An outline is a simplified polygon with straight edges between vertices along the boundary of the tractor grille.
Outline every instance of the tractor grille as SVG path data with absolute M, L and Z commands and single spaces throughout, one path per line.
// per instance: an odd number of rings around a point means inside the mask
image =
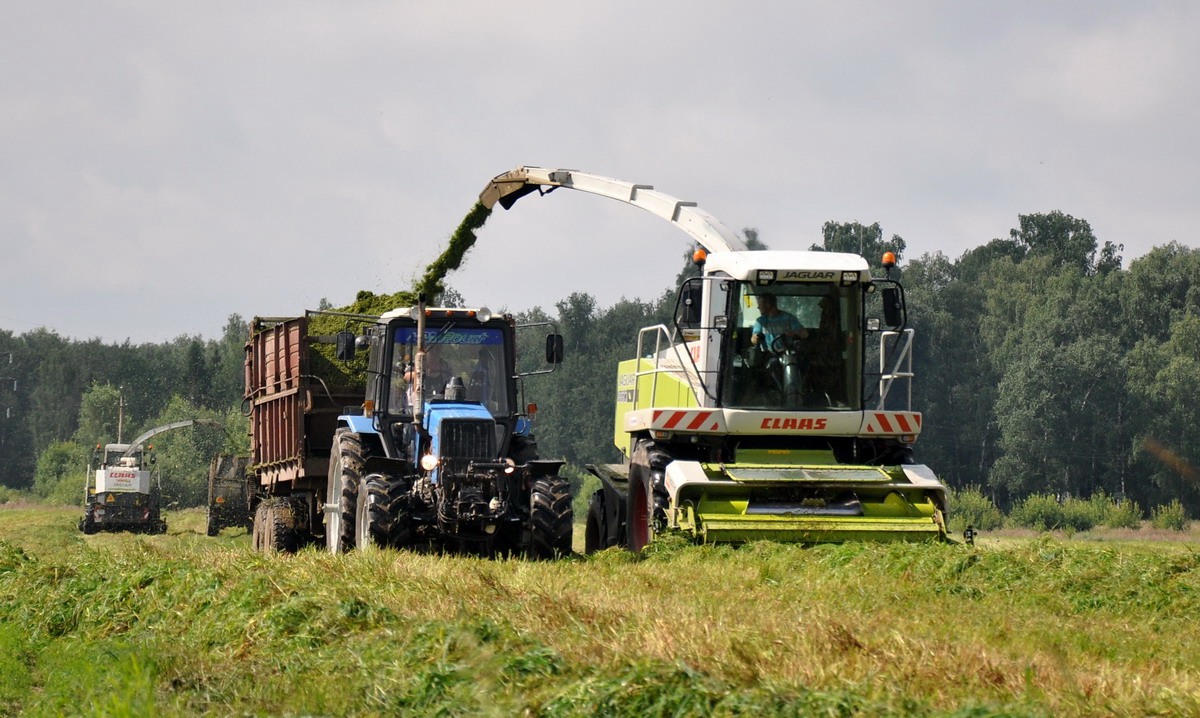
M 495 439 L 495 422 L 488 420 L 448 420 L 442 423 L 439 444 L 439 452 L 442 459 L 458 459 L 492 461 L 496 456 L 494 445 Z

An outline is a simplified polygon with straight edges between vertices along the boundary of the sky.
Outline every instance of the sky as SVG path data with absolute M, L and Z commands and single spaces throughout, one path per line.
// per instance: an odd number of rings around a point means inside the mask
M 70 338 L 139 343 L 220 334 L 231 316 L 292 316 L 325 300 L 342 307 L 361 289 L 379 293 L 405 290 L 439 252 L 490 178 L 520 165 L 575 169 L 652 186 L 703 208 L 736 230 L 753 226 L 771 249 L 808 249 L 827 221 L 875 222 L 907 241 L 909 259 L 940 251 L 952 259 L 1018 226 L 1018 215 L 1058 210 L 1089 222 L 1099 240 L 1124 245 L 1125 264 L 1171 240 L 1198 247 L 1200 131 L 1200 3 L 1181 1 L 784 2 L 634 1 L 417 2 L 329 1 L 0 0 L 0 329 L 20 334 L 43 326 Z M 604 307 L 626 298 L 654 299 L 671 284 L 689 247 L 688 236 L 647 212 L 597 196 L 564 190 L 493 213 L 461 270 L 447 278 L 468 304 L 513 311 L 552 306 L 573 292 L 589 293 Z

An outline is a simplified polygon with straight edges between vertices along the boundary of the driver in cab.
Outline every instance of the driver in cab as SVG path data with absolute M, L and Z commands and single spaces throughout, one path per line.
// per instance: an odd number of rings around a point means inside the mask
M 755 345 L 761 344 L 765 348 L 777 350 L 775 343 L 779 337 L 796 338 L 804 339 L 808 337 L 808 332 L 793 314 L 779 309 L 776 296 L 770 293 L 763 293 L 758 298 L 760 315 L 753 325 L 752 330 L 751 343 Z

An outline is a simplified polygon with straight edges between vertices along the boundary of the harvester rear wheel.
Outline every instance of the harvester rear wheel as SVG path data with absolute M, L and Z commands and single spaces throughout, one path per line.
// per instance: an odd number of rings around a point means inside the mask
M 335 435 L 331 455 L 327 485 L 325 519 L 325 533 L 327 549 L 332 553 L 343 553 L 353 548 L 356 536 L 355 523 L 357 508 L 357 499 L 364 456 L 363 442 L 359 435 L 346 429 L 339 429 Z
M 573 513 L 569 480 L 560 476 L 538 478 L 533 484 L 530 503 L 530 527 L 531 531 L 530 552 L 534 559 L 548 559 L 570 555 L 573 529 Z
M 590 499 L 585 528 L 585 553 L 590 554 L 607 548 L 606 542 L 607 536 L 604 511 L 604 490 L 600 489 L 595 492 Z
M 209 506 L 207 511 L 206 524 L 206 535 L 210 537 L 217 536 L 221 530 L 221 526 L 218 518 L 212 506 Z

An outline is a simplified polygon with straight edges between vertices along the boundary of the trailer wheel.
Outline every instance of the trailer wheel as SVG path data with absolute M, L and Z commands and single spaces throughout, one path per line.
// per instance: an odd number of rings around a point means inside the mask
M 600 489 L 595 492 L 590 499 L 585 528 L 585 553 L 590 554 L 607 548 L 606 543 L 607 533 L 605 524 L 604 505 L 604 490 Z
M 327 549 L 332 553 L 343 553 L 353 548 L 355 539 L 355 521 L 357 509 L 357 498 L 364 455 L 362 439 L 358 434 L 343 428 L 336 432 L 330 459 L 325 508 L 325 532 Z
M 569 481 L 561 476 L 539 478 L 533 484 L 530 503 L 531 541 L 531 556 L 536 559 L 550 559 L 570 554 L 573 528 L 573 514 Z
M 269 530 L 268 511 L 268 502 L 264 500 L 258 504 L 255 510 L 252 527 L 252 550 L 258 553 L 267 553 L 266 546 L 266 535 Z
M 356 545 L 360 551 L 388 547 L 398 547 L 409 541 L 411 530 L 410 521 L 404 497 L 408 483 L 402 480 L 392 480 L 381 474 L 373 474 L 364 478 L 356 499 Z
M 278 552 L 293 553 L 299 548 L 299 536 L 295 528 L 295 516 L 296 506 L 285 498 L 270 498 L 261 502 L 256 510 L 254 526 L 253 545 L 255 550 L 264 554 L 270 554 Z

